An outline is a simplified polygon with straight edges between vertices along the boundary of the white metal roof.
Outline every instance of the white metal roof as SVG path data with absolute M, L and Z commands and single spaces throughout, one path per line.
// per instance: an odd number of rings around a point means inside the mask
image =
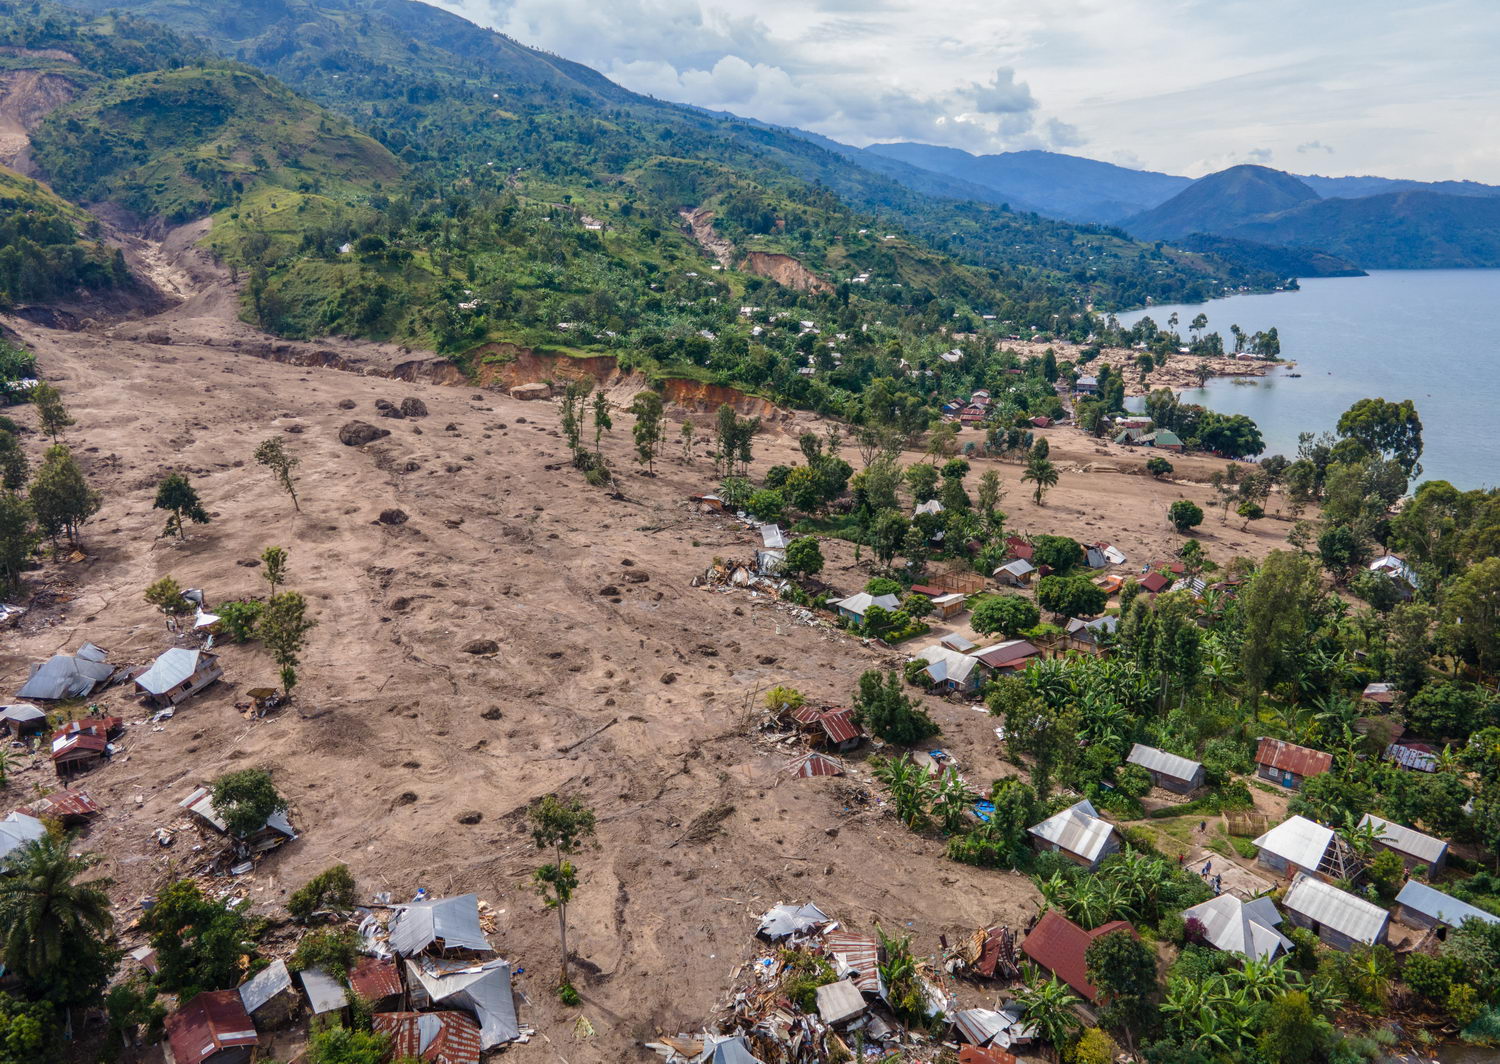
M 896 610 L 900 608 L 899 598 L 892 594 L 873 596 L 865 592 L 861 592 L 831 604 L 836 607 L 844 609 L 862 617 L 872 606 L 879 606 L 888 610 Z
M 995 570 L 992 575 L 997 575 L 1003 571 L 1019 577 L 1035 571 L 1035 566 L 1030 562 L 1024 559 L 1016 559 L 1002 565 Z
M 171 648 L 161 654 L 147 671 L 138 676 L 135 681 L 140 688 L 150 694 L 159 695 L 166 693 L 194 675 L 198 668 L 201 651 L 182 648 Z
M 1277 953 L 1291 950 L 1291 941 L 1275 929 L 1282 919 L 1272 900 L 1264 897 L 1245 902 L 1229 894 L 1223 894 L 1182 912 L 1184 920 L 1195 919 L 1202 925 L 1208 942 L 1222 951 L 1233 952 L 1255 959 L 1274 957 Z
M 967 654 L 961 653 L 939 645 L 932 645 L 918 652 L 914 658 L 928 663 L 927 673 L 935 683 L 950 682 L 961 684 L 966 683 L 978 664 L 977 659 Z
M 1408 880 L 1396 898 L 1397 904 L 1434 918 L 1439 922 L 1456 928 L 1469 919 L 1478 919 L 1488 923 L 1500 923 L 1500 918 L 1416 880 Z
M 299 974 L 303 989 L 307 994 L 313 1013 L 319 1015 L 341 1009 L 347 1004 L 346 986 L 322 968 L 309 968 L 302 970 Z
M 1284 896 L 1283 905 L 1288 909 L 1359 942 L 1374 945 L 1390 918 L 1384 909 L 1304 873 L 1299 873 Z
M 407 960 L 408 975 L 413 976 L 434 1003 L 466 1009 L 475 1015 L 480 1025 L 481 1048 L 487 1050 L 520 1037 L 514 1001 L 510 964 L 504 959 L 468 962 L 445 961 L 430 957 Z
M 1430 864 L 1442 859 L 1447 849 L 1446 842 L 1413 829 L 1367 813 L 1360 821 L 1360 827 L 1370 825 L 1377 829 L 1379 841 L 1394 850 Z
M 943 503 L 936 499 L 932 499 L 918 505 L 915 509 L 915 514 L 938 514 L 944 511 Z
M 278 959 L 239 986 L 238 991 L 247 1014 L 253 1014 L 277 996 L 291 988 L 291 976 L 284 959 Z
M 1302 868 L 1317 869 L 1335 834 L 1333 830 L 1300 816 L 1294 816 L 1253 841 L 1253 845 Z
M 809 930 L 813 927 L 828 922 L 830 918 L 813 903 L 798 906 L 782 904 L 774 906 L 761 917 L 758 932 L 774 940 Z
M 0 711 L 0 720 L 7 720 L 22 724 L 45 719 L 46 715 L 40 708 L 29 703 L 17 703 L 4 706 Z
M 1097 859 L 1115 829 L 1109 822 L 1099 818 L 1094 807 L 1085 799 L 1028 829 L 1029 833 L 1092 862 Z
M 477 895 L 471 893 L 443 899 L 429 899 L 396 907 L 390 926 L 389 945 L 397 953 L 405 957 L 420 953 L 438 939 L 443 940 L 444 948 L 463 948 L 486 951 L 491 948 L 480 925 Z
M 1191 781 L 1202 768 L 1200 763 L 1156 748 L 1137 743 L 1132 746 L 1126 762 L 1184 781 Z
M 40 819 L 23 813 L 11 812 L 0 823 L 0 860 L 4 860 L 27 843 L 43 837 L 46 833 L 46 828 Z
M 789 544 L 786 535 L 778 525 L 774 524 L 761 525 L 759 530 L 762 537 L 764 547 L 770 549 L 777 549 L 784 548 Z

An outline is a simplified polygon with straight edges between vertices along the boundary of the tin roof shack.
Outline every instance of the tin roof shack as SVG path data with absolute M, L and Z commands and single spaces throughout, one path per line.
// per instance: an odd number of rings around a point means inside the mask
M 1142 591 L 1151 594 L 1158 594 L 1167 590 L 1171 584 L 1170 579 L 1161 573 L 1153 571 L 1142 577 L 1138 582 Z
M 863 1015 L 868 1010 L 868 1004 L 859 988 L 853 981 L 845 979 L 817 987 L 815 992 L 816 1004 L 820 1019 L 829 1026 L 838 1027 L 844 1026 Z
M 66 789 L 46 795 L 31 802 L 17 811 L 34 817 L 56 819 L 66 827 L 75 827 L 86 823 L 102 812 L 102 807 L 86 792 L 76 789 Z
M 1357 944 L 1375 945 L 1383 943 L 1387 937 L 1389 916 L 1384 909 L 1304 873 L 1299 873 L 1285 894 L 1282 904 L 1295 924 L 1313 931 L 1325 944 L 1345 952 Z
M 1438 752 L 1432 745 L 1412 740 L 1403 739 L 1388 745 L 1384 756 L 1407 770 L 1435 773 L 1438 767 Z
M 440 954 L 453 950 L 489 952 L 491 947 L 481 928 L 477 894 L 466 894 L 442 899 L 429 899 L 396 906 L 389 927 L 389 946 L 398 956 L 409 957 L 434 949 Z
M 1107 643 L 1113 640 L 1118 631 L 1119 616 L 1107 615 L 1090 620 L 1075 618 L 1069 620 L 1066 625 L 1063 643 L 1064 648 L 1097 655 L 1104 653 Z
M 756 934 L 773 942 L 809 933 L 830 922 L 830 918 L 812 902 L 799 906 L 779 903 L 762 915 Z
M 1360 821 L 1360 827 L 1371 826 L 1376 829 L 1376 844 L 1399 855 L 1409 871 L 1420 866 L 1425 866 L 1433 873 L 1445 866 L 1448 849 L 1447 842 L 1407 827 L 1367 813 Z
M 459 1012 L 446 1011 L 425 1013 L 409 1012 L 376 1013 L 371 1019 L 374 1032 L 389 1035 L 391 1042 L 391 1059 L 396 1060 L 418 1059 L 436 1064 L 479 1064 L 482 1050 L 479 1026 L 469 1015 Z
M 1256 755 L 1257 773 L 1261 778 L 1291 789 L 1297 789 L 1305 779 L 1327 772 L 1332 768 L 1332 754 L 1276 739 L 1261 737 L 1259 741 Z
M 1155 748 L 1136 743 L 1125 760 L 1144 769 L 1151 775 L 1154 784 L 1176 793 L 1187 794 L 1202 786 L 1204 781 L 1204 769 L 1201 763 Z
M 1396 897 L 1395 917 L 1401 924 L 1420 930 L 1458 927 L 1468 920 L 1473 919 L 1489 923 L 1500 923 L 1500 917 L 1462 901 L 1419 881 L 1409 880 Z
M 294 986 L 290 972 L 284 960 L 278 959 L 239 986 L 238 991 L 242 1005 L 256 1027 L 273 1030 L 288 1026 L 297 1018 L 301 1010 L 301 1000 Z
M 794 778 L 805 779 L 823 776 L 842 776 L 845 772 L 842 762 L 816 751 L 810 751 L 799 756 L 784 766 L 783 771 Z
M 42 663 L 32 666 L 29 678 L 17 693 L 19 699 L 58 700 L 75 697 L 85 697 L 112 679 L 116 669 L 106 661 L 106 652 L 91 643 L 84 643 L 74 655 L 59 654 Z
M 852 710 L 848 708 L 834 708 L 822 709 L 811 706 L 804 706 L 792 712 L 793 719 L 806 728 L 814 729 L 816 733 L 821 733 L 822 739 L 829 747 L 837 751 L 847 751 L 859 745 L 865 737 L 863 730 L 854 720 Z
M 923 672 L 930 686 L 952 692 L 970 692 L 978 689 L 982 678 L 982 670 L 979 662 L 975 657 L 949 649 L 938 643 L 917 652 L 913 659 L 925 662 L 926 666 Z
M 289 821 L 285 811 L 277 811 L 269 816 L 264 825 L 241 842 L 253 854 L 263 853 L 296 839 L 297 835 Z M 211 789 L 200 785 L 178 804 L 205 825 L 221 834 L 228 834 L 228 825 L 214 810 Z
M 864 995 L 884 998 L 887 989 L 879 971 L 879 943 L 875 937 L 848 932 L 835 932 L 825 935 L 822 945 L 833 964 L 839 979 L 850 979 Z
M 1090 1002 L 1098 1002 L 1099 991 L 1087 978 L 1085 955 L 1088 948 L 1096 939 L 1117 931 L 1125 931 L 1138 938 L 1134 929 L 1127 921 L 1111 921 L 1091 931 L 1087 931 L 1055 910 L 1047 910 L 1022 943 L 1021 949 L 1029 958 L 1072 988 Z
M 863 624 L 865 616 L 872 605 L 890 611 L 900 610 L 900 600 L 893 594 L 873 596 L 865 592 L 860 593 L 835 601 L 830 604 L 839 616 L 858 624 Z
M 488 1050 L 521 1037 L 514 1002 L 509 962 L 503 959 L 483 960 L 456 960 L 422 956 L 406 960 L 407 976 L 413 1005 L 420 1008 L 440 1005 L 473 1013 L 479 1021 L 482 1049 Z
M 1257 898 L 1247 902 L 1226 893 L 1185 910 L 1182 914 L 1184 921 L 1195 920 L 1202 926 L 1204 941 L 1222 951 L 1235 953 L 1250 959 L 1272 959 L 1280 953 L 1291 951 L 1291 942 L 1276 929 L 1283 919 L 1270 897 Z
M 988 669 L 995 672 L 1013 672 L 1025 669 L 1031 658 L 1041 655 L 1041 650 L 1027 640 L 1013 639 L 972 652 L 972 656 Z
M 201 992 L 181 1008 L 167 1016 L 165 1023 L 167 1038 L 165 1045 L 167 1064 L 251 1064 L 258 1046 L 258 1035 L 237 990 Z
M 108 741 L 101 736 L 88 732 L 73 732 L 53 738 L 50 756 L 58 778 L 67 777 L 87 771 L 102 761 L 110 752 Z
M 147 670 L 135 678 L 135 683 L 151 704 L 160 707 L 177 705 L 212 684 L 224 675 L 216 655 L 206 651 L 172 647 L 159 656 Z
M 0 860 L 4 860 L 30 842 L 42 838 L 46 833 L 46 828 L 40 819 L 22 812 L 11 812 L 0 823 Z
M 375 957 L 361 957 L 352 970 L 349 977 L 352 990 L 374 1011 L 390 1010 L 397 1006 L 404 990 L 401 980 L 398 966 L 394 960 Z
M 28 703 L 15 703 L 3 707 L 0 711 L 0 733 L 8 733 L 18 738 L 24 734 L 46 731 L 47 717 L 45 712 L 35 705 Z
M 998 583 L 1009 586 L 1019 587 L 1029 585 L 1036 569 L 1029 559 L 1017 558 L 998 566 L 992 574 Z
M 1060 852 L 1076 863 L 1093 871 L 1104 858 L 1120 849 L 1119 839 L 1112 824 L 1100 818 L 1091 803 L 1085 799 L 1028 829 L 1038 852 Z
M 307 996 L 312 1013 L 316 1018 L 331 1014 L 342 1014 L 348 1003 L 345 985 L 325 969 L 317 967 L 304 969 L 298 973 L 303 989 Z
M 1305 874 L 1331 882 L 1340 879 L 1355 879 L 1362 873 L 1362 866 L 1350 847 L 1331 829 L 1300 816 L 1293 816 L 1252 841 L 1259 851 L 1257 859 L 1261 865 L 1283 876 Z
M 932 597 L 931 602 L 935 615 L 940 619 L 950 619 L 967 611 L 967 597 L 957 592 L 948 592 Z
M 1362 701 L 1384 708 L 1389 708 L 1395 705 L 1398 698 L 1399 692 L 1393 684 L 1386 682 L 1371 682 L 1362 691 Z

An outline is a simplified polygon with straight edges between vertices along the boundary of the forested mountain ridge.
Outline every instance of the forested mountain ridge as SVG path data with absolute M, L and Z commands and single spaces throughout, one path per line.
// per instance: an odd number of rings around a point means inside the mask
M 1242 165 L 1229 168 L 1196 181 L 1162 204 L 1125 220 L 1121 224 L 1130 231 L 1149 239 L 1177 239 L 1192 233 L 1223 233 L 1248 220 L 1289 209 L 1320 198 L 1317 193 L 1291 175 L 1264 166 Z

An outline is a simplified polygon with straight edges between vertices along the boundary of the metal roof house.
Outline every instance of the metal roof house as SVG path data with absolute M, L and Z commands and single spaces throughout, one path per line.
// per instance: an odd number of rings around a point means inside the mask
M 201 992 L 182 1007 L 167 1016 L 165 1023 L 167 1037 L 165 1047 L 167 1064 L 251 1064 L 259 1043 L 257 1033 L 237 990 Z
M 1120 850 L 1120 841 L 1112 824 L 1098 817 L 1096 809 L 1085 799 L 1028 829 L 1038 852 L 1060 852 L 1078 864 L 1091 870 L 1095 869 L 1103 858 Z
M 982 678 L 981 664 L 976 657 L 949 649 L 939 644 L 934 644 L 918 652 L 912 660 L 926 662 L 924 673 L 930 685 L 946 691 L 965 692 L 977 690 Z
M 1332 754 L 1277 739 L 1262 737 L 1259 741 L 1256 755 L 1257 773 L 1261 778 L 1291 789 L 1299 788 L 1304 779 L 1330 771 L 1332 764 Z
M 399 956 L 415 956 L 436 945 L 438 950 L 463 949 L 488 952 L 491 948 L 480 925 L 477 894 L 466 894 L 442 899 L 430 899 L 397 906 L 389 926 L 389 946 Z
M 1030 959 L 1065 983 L 1091 1002 L 1098 1001 L 1099 991 L 1088 979 L 1085 955 L 1088 948 L 1096 939 L 1118 931 L 1136 934 L 1129 922 L 1117 920 L 1106 923 L 1089 932 L 1055 910 L 1049 909 L 1022 942 L 1021 949 Z
M 900 600 L 893 594 L 873 596 L 864 591 L 831 603 L 838 615 L 859 624 L 864 623 L 864 617 L 872 606 L 878 606 L 891 612 L 900 609 Z
M 999 672 L 1017 671 L 1025 668 L 1031 658 L 1040 655 L 1041 651 L 1035 645 L 1024 639 L 1013 639 L 973 651 L 972 656 L 988 669 Z
M 270 815 L 263 826 L 243 841 L 252 853 L 262 853 L 296 839 L 297 835 L 284 810 L 278 810 Z M 179 807 L 185 809 L 204 824 L 222 834 L 228 834 L 228 825 L 214 809 L 211 789 L 205 786 L 199 786 L 178 803 Z
M 52 740 L 50 756 L 57 775 L 62 777 L 86 770 L 104 759 L 110 752 L 109 742 L 104 736 L 87 731 L 74 731 L 59 735 Z
M 1413 592 L 1421 587 L 1417 574 L 1405 560 L 1393 554 L 1386 554 L 1369 563 L 1368 571 L 1387 576 L 1395 586 L 1402 598 L 1410 598 Z
M 1201 763 L 1152 747 L 1135 743 L 1126 759 L 1127 763 L 1136 765 L 1146 770 L 1151 776 L 1154 784 L 1177 793 L 1188 794 L 1204 784 L 1204 769 Z
M 36 817 L 20 812 L 11 812 L 0 823 L 0 862 L 5 861 L 13 853 L 23 848 L 27 843 L 42 838 L 46 833 L 45 825 Z
M 172 647 L 159 656 L 147 670 L 136 677 L 135 684 L 152 704 L 163 707 L 180 703 L 210 685 L 224 675 L 216 655 L 206 651 Z
M 16 736 L 27 733 L 45 730 L 47 725 L 47 714 L 38 707 L 29 703 L 15 703 L 0 708 L 0 731 L 6 731 Z
M 1236 953 L 1251 959 L 1270 959 L 1291 949 L 1291 941 L 1275 929 L 1283 920 L 1272 899 L 1263 897 L 1247 902 L 1226 893 L 1185 910 L 1182 914 L 1184 920 L 1196 920 L 1202 927 L 1205 940 L 1220 951 Z
M 30 677 L 17 693 L 19 699 L 57 700 L 90 695 L 98 686 L 108 682 L 114 675 L 114 667 L 105 660 L 106 652 L 91 643 L 85 643 L 75 655 L 57 654 L 43 663 L 32 666 Z
M 277 959 L 239 986 L 238 993 L 245 1011 L 259 1027 L 274 1028 L 289 1024 L 300 1010 L 300 999 L 295 989 L 289 969 L 284 959 Z
M 347 1004 L 346 985 L 322 968 L 312 967 L 299 972 L 299 978 L 314 1016 L 320 1016 L 330 1013 L 340 1012 Z
M 1468 920 L 1473 919 L 1489 923 L 1500 923 L 1500 917 L 1462 901 L 1417 880 L 1408 880 L 1396 898 L 1395 917 L 1401 923 L 1418 930 L 1459 927 Z
M 1261 865 L 1283 876 L 1306 874 L 1326 880 L 1357 877 L 1362 867 L 1348 845 L 1331 829 L 1300 816 L 1293 816 L 1252 841 L 1259 851 L 1257 859 Z
M 1119 617 L 1115 615 L 1106 615 L 1090 620 L 1072 618 L 1066 623 L 1064 640 L 1069 649 L 1076 649 L 1087 653 L 1098 654 L 1104 650 L 1104 644 L 1118 633 Z
M 408 983 L 415 1004 L 420 1007 L 429 1003 L 472 1012 L 479 1021 L 482 1049 L 487 1050 L 519 1038 L 520 1032 L 516 1016 L 509 961 L 501 959 L 482 961 L 458 961 L 425 956 L 407 960 Z
M 1036 567 L 1028 559 L 1017 558 L 1003 564 L 994 570 L 992 575 L 999 583 L 1017 587 L 1029 584 Z
M 372 1029 L 378 1034 L 384 1034 L 390 1037 L 392 1058 L 398 1060 L 418 1059 L 433 1064 L 479 1064 L 482 1051 L 479 1025 L 469 1015 L 459 1012 L 445 1011 L 441 1012 L 395 1012 L 377 1013 L 372 1018 Z
M 1360 826 L 1373 826 L 1377 831 L 1376 844 L 1398 854 L 1409 869 L 1424 865 L 1434 872 L 1445 864 L 1448 851 L 1447 842 L 1407 827 L 1367 813 L 1360 821 Z
M 1316 933 L 1325 944 L 1340 950 L 1347 950 L 1358 944 L 1373 945 L 1383 943 L 1388 934 L 1389 914 L 1382 908 L 1308 875 L 1299 873 L 1285 894 L 1282 903 L 1294 923 Z

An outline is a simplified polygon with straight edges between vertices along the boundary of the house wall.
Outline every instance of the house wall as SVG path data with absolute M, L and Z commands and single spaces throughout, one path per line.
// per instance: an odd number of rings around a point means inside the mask
M 1396 906 L 1394 915 L 1399 922 L 1408 927 L 1419 930 L 1429 930 L 1438 926 L 1437 918 L 1426 914 L 1418 912 L 1404 905 Z
M 1032 839 L 1035 849 L 1040 853 L 1050 852 L 1059 853 L 1074 863 L 1085 869 L 1092 870 L 1096 867 L 1081 856 L 1033 835 Z
M 1181 794 L 1191 793 L 1203 784 L 1203 773 L 1201 769 L 1191 779 L 1185 780 L 1148 770 L 1155 784 L 1165 789 Z
M 1296 925 L 1315 932 L 1323 943 L 1334 949 L 1346 952 L 1362 944 L 1339 931 L 1317 923 L 1301 913 L 1287 908 L 1287 916 Z M 1386 941 L 1388 925 L 1381 930 L 1376 940 L 1377 945 Z
M 1261 764 L 1257 768 L 1257 775 L 1261 778 L 1280 786 L 1284 786 L 1293 790 L 1298 789 L 1303 781 L 1303 777 L 1273 767 L 1273 766 Z
M 1284 858 L 1263 849 L 1258 852 L 1257 863 L 1281 876 L 1289 876 L 1294 868 Z

